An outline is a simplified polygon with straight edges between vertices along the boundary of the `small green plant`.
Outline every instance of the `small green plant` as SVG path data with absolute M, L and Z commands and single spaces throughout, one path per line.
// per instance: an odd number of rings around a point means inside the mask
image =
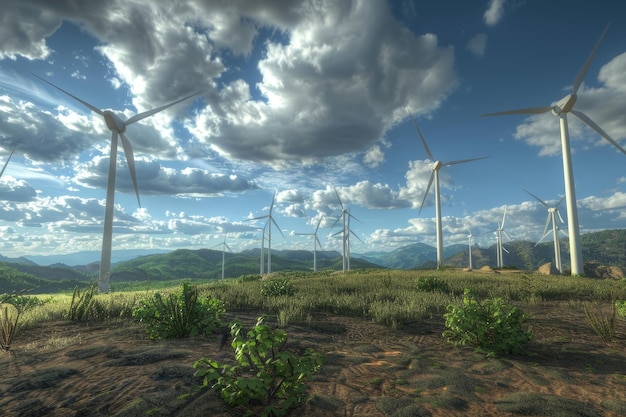
M 261 416 L 284 416 L 289 409 L 302 403 L 306 396 L 307 383 L 323 364 L 325 358 L 319 353 L 308 348 L 301 357 L 285 349 L 287 338 L 286 331 L 279 329 L 272 329 L 264 324 L 261 316 L 253 328 L 246 332 L 239 321 L 235 321 L 231 324 L 232 346 L 238 365 L 220 364 L 208 358 L 203 358 L 195 362 L 196 376 L 204 379 L 201 387 L 209 387 L 219 392 L 224 402 L 233 407 L 242 407 L 247 415 L 253 414 L 256 405 L 262 408 Z
M 218 299 L 199 296 L 197 287 L 185 282 L 180 287 L 180 291 L 164 296 L 156 292 L 149 301 L 140 301 L 138 306 L 133 309 L 133 317 L 147 324 L 147 331 L 151 339 L 178 338 L 211 334 L 220 324 L 221 315 L 225 312 L 224 304 Z
M 489 356 L 495 356 L 499 354 L 508 354 L 523 353 L 522 347 L 532 339 L 532 330 L 524 330 L 525 314 L 516 307 L 506 304 L 501 298 L 487 299 L 481 302 L 466 289 L 464 293 L 463 302 L 461 306 L 449 304 L 444 315 L 446 329 L 443 333 L 443 337 L 455 346 L 462 345 L 468 345 L 474 347 L 477 351 L 485 353 Z
M 261 290 L 262 295 L 267 296 L 280 296 L 285 295 L 289 296 L 295 294 L 295 287 L 288 278 L 275 278 L 264 282 L 262 285 Z
M 72 321 L 87 321 L 95 319 L 102 319 L 105 312 L 103 307 L 95 297 L 98 291 L 97 285 L 93 284 L 81 292 L 79 288 L 75 287 L 69 309 L 67 314 L 67 318 Z
M 622 318 L 626 318 L 626 300 L 616 300 L 615 302 L 616 312 L 618 316 Z
M 20 294 L 6 294 L 0 294 L 0 348 L 6 351 L 8 351 L 18 328 L 20 318 L 23 312 L 28 309 L 42 304 L 44 302 L 35 297 L 31 297 Z
M 598 304 L 596 307 L 595 311 L 592 311 L 590 303 L 583 304 L 583 310 L 587 321 L 598 336 L 605 342 L 609 343 L 615 338 L 615 329 L 617 310 L 616 302 L 612 302 L 610 308 L 609 312 L 607 312 Z
M 446 294 L 450 292 L 449 286 L 446 282 L 441 280 L 436 277 L 432 276 L 424 276 L 418 278 L 417 283 L 417 287 L 418 291 L 422 291 L 429 292 L 439 291 Z

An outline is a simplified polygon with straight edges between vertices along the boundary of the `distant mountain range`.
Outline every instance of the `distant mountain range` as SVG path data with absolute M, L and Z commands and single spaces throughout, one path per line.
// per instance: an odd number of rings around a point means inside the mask
M 180 249 L 171 252 L 161 251 L 136 251 L 114 252 L 114 258 L 119 260 L 111 269 L 111 282 L 185 279 L 220 279 L 222 267 L 222 251 L 207 249 L 194 250 Z M 84 283 L 97 279 L 99 253 L 80 252 L 75 254 L 60 256 L 32 256 L 16 258 L 7 258 L 0 255 L 0 293 L 38 287 L 40 293 L 52 287 L 72 288 L 78 283 Z M 371 252 L 352 255 L 350 269 L 375 268 L 406 269 L 435 268 L 436 248 L 419 243 L 402 247 L 390 252 Z M 616 266 L 626 269 L 626 230 L 609 230 L 581 235 L 583 259 L 608 266 Z M 553 243 L 549 242 L 537 245 L 528 241 L 514 241 L 503 244 L 509 253 L 504 253 L 504 266 L 526 270 L 534 270 L 553 259 Z M 272 272 L 313 270 L 313 252 L 302 250 L 272 250 Z M 225 277 L 233 277 L 260 273 L 260 248 L 236 253 L 225 253 Z M 452 245 L 445 248 L 444 265 L 452 267 L 468 267 L 468 245 Z M 336 251 L 317 251 L 317 270 L 342 270 L 342 255 Z M 473 267 L 477 269 L 487 265 L 496 266 L 495 245 L 488 248 L 472 247 Z M 569 246 L 566 238 L 562 242 L 562 257 L 564 269 L 569 267 Z M 81 265 L 77 260 L 94 260 L 94 253 L 96 261 Z

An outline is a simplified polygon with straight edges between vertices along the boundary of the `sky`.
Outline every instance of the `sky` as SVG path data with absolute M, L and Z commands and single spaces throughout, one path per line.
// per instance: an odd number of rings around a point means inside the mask
M 272 249 L 313 249 L 313 239 L 296 233 L 312 233 L 321 218 L 318 234 L 324 250 L 341 250 L 338 194 L 352 216 L 351 252 L 388 251 L 418 242 L 435 246 L 435 215 L 433 189 L 420 212 L 432 165 L 412 123 L 417 123 L 434 157 L 443 161 L 489 157 L 479 160 L 440 169 L 444 246 L 466 242 L 469 229 L 480 247 L 495 244 L 494 233 L 506 209 L 505 230 L 510 239 L 538 241 L 542 236 L 548 211 L 525 190 L 554 205 L 565 195 L 558 119 L 551 114 L 480 117 L 487 113 L 553 104 L 570 92 L 574 79 L 608 23 L 608 31 L 578 93 L 576 108 L 589 116 L 621 145 L 626 147 L 626 3 L 621 1 L 453 0 L 282 0 L 182 1 L 112 0 L 107 2 L 27 0 L 4 0 L 0 24 L 0 163 L 16 149 L 0 181 L 0 254 L 5 256 L 56 255 L 101 248 L 111 134 L 101 116 L 34 76 L 39 76 L 96 107 L 113 110 L 124 119 L 199 91 L 199 95 L 128 127 L 126 134 L 133 146 L 141 206 L 137 201 L 123 151 L 118 153 L 113 250 L 220 248 L 224 239 L 234 252 L 260 247 L 264 222 L 275 194 L 273 216 L 283 235 L 273 228 Z M 572 116 L 569 124 L 581 233 L 626 227 L 626 156 Z M 567 221 L 564 202 L 559 211 Z

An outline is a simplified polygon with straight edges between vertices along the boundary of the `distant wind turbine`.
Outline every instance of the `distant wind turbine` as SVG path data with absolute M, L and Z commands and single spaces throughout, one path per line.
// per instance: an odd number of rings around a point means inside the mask
M 278 225 L 274 219 L 273 214 L 273 207 L 275 202 L 276 192 L 275 190 L 272 200 L 268 214 L 263 216 L 255 217 L 249 220 L 255 220 L 267 218 L 268 220 L 266 225 L 268 228 L 268 244 L 267 267 L 267 273 L 270 274 L 271 272 L 271 250 L 272 228 L 272 222 L 284 238 L 286 238 Z M 263 249 L 261 255 L 263 258 Z
M 538 244 L 549 235 L 548 227 L 551 222 L 552 228 L 554 244 L 554 252 L 555 266 L 561 275 L 563 272 L 561 258 L 559 236 L 559 231 L 567 237 L 566 233 L 559 229 L 557 220 L 557 216 L 561 223 L 565 223 L 558 209 L 558 207 L 564 199 L 565 197 L 561 198 L 556 205 L 550 206 L 544 201 L 535 195 L 526 190 L 523 190 L 548 209 L 548 213 L 542 237 L 537 243 Z
M 439 170 L 443 167 L 469 162 L 477 160 L 486 159 L 487 157 L 474 158 L 470 159 L 458 160 L 447 162 L 443 162 L 435 159 L 414 119 L 413 120 L 413 124 L 419 135 L 421 141 L 429 158 L 434 163 L 430 166 L 432 171 L 427 188 L 422 201 L 418 214 L 421 213 L 423 207 L 434 179 L 435 186 L 434 188 L 435 196 L 436 218 L 437 263 L 437 269 L 441 268 L 443 264 L 443 257 L 444 253 L 443 248 L 441 210 L 439 176 Z
M 584 275 L 578 216 L 570 144 L 569 139 L 567 114 L 571 113 L 594 130 L 601 136 L 626 155 L 626 150 L 622 147 L 584 113 L 573 109 L 577 99 L 577 92 L 604 37 L 609 27 L 608 24 L 575 78 L 572 88 L 572 92 L 553 105 L 542 107 L 535 107 L 488 114 L 483 116 L 522 114 L 539 114 L 549 112 L 558 117 L 560 121 L 561 140 L 564 175 L 565 191 L 569 235 L 570 253 L 571 275 Z
M 296 233 L 296 235 L 302 235 L 313 236 L 314 247 L 313 252 L 313 272 L 317 272 L 317 259 L 316 255 L 318 243 L 321 249 L 321 245 L 322 246 L 317 234 L 319 228 L 322 220 L 321 216 L 316 227 L 314 233 Z
M 505 207 L 502 222 L 498 224 L 498 226 L 495 232 L 497 244 L 496 245 L 497 264 L 497 268 L 501 268 L 504 266 L 503 257 L 503 252 L 510 253 L 503 246 L 503 240 L 504 236 L 505 236 L 512 240 L 508 235 L 504 229 L 504 225 L 506 216 L 506 205 Z
M 342 222 L 342 230 L 338 233 L 341 233 L 342 237 L 342 250 L 343 272 L 350 271 L 350 255 L 349 238 L 350 232 L 354 235 L 360 240 L 356 234 L 350 230 L 349 225 L 349 221 L 351 217 L 356 219 L 356 217 L 352 216 L 349 211 L 344 206 L 338 193 L 337 189 L 333 186 L 341 209 L 341 213 L 335 222 L 332 227 L 334 227 L 341 218 Z
M 468 226 L 466 224 L 466 228 L 468 232 L 467 239 L 468 237 L 468 258 L 469 260 L 468 269 L 470 272 L 473 268 L 472 261 L 472 250 L 473 236 Z
M 65 90 L 34 74 L 37 78 L 69 96 L 104 118 L 105 123 L 112 133 L 109 166 L 104 226 L 99 280 L 98 287 L 100 292 L 107 293 L 110 289 L 110 276 L 112 241 L 112 234 L 115 188 L 116 166 L 117 160 L 118 136 L 121 140 L 139 206 L 141 206 L 135 168 L 134 156 L 132 146 L 125 134 L 127 126 L 160 112 L 172 106 L 190 98 L 200 93 L 200 91 L 160 107 L 137 114 L 124 121 L 116 114 L 110 110 L 102 110 L 75 96 Z
M 225 276 L 225 252 L 227 248 L 229 250 L 228 251 L 232 253 L 232 252 L 231 248 L 227 245 L 226 240 L 226 235 L 223 242 L 218 244 L 212 247 L 222 246 L 222 268 L 221 279 L 223 280 Z

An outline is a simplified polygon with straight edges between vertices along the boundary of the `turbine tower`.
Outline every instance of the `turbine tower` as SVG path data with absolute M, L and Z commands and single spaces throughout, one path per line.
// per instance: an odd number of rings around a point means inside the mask
M 313 254 L 313 272 L 317 272 L 317 256 L 316 258 L 317 245 L 319 244 L 320 248 L 322 246 L 317 234 L 319 228 L 322 220 L 321 216 L 316 227 L 314 233 L 294 233 L 297 235 L 302 235 L 313 236 L 314 245 Z
M 510 239 L 512 239 L 508 235 L 504 229 L 504 226 L 506 214 L 506 205 L 505 207 L 502 222 L 498 224 L 498 226 L 495 232 L 496 238 L 496 248 L 497 264 L 497 268 L 501 268 L 504 266 L 503 257 L 503 252 L 510 253 L 503 246 L 503 241 L 504 235 Z
M 275 202 L 276 190 L 273 196 L 272 201 L 269 209 L 269 213 L 266 215 L 253 218 L 249 220 L 255 220 L 267 218 L 268 220 L 266 226 L 268 229 L 268 244 L 267 267 L 267 273 L 270 274 L 271 272 L 271 250 L 272 228 L 272 222 L 284 238 L 286 238 L 278 225 L 274 219 L 273 214 L 273 207 Z M 261 274 L 263 274 L 263 266 L 261 266 Z M 263 257 L 263 247 L 261 253 L 261 257 Z
M 468 237 L 468 260 L 469 258 L 468 269 L 470 271 L 472 271 L 473 267 L 472 262 L 472 248 L 473 236 L 468 226 L 466 224 L 466 228 L 468 232 L 467 239 Z
M 434 190 L 435 194 L 436 222 L 437 261 L 437 269 L 441 268 L 443 264 L 443 245 L 442 232 L 441 209 L 440 195 L 439 176 L 439 170 L 444 167 L 488 158 L 484 157 L 461 160 L 456 160 L 448 162 L 443 162 L 435 159 L 428 146 L 414 119 L 413 121 L 414 126 L 418 133 L 429 159 L 433 162 L 431 166 L 432 171 L 427 188 L 422 201 L 418 215 L 420 214 L 430 190 L 432 184 L 434 179 L 435 186 Z
M 212 247 L 222 246 L 222 266 L 221 279 L 223 280 L 225 276 L 225 250 L 228 249 L 232 254 L 232 251 L 226 242 L 226 235 L 223 242 Z
M 343 266 L 342 271 L 345 272 L 350 270 L 350 257 L 349 238 L 350 232 L 354 235 L 360 240 L 356 234 L 350 230 L 349 225 L 350 218 L 358 219 L 350 214 L 349 210 L 346 210 L 342 202 L 338 193 L 337 189 L 333 186 L 333 190 L 334 189 L 341 208 L 341 213 L 331 228 L 335 226 L 340 219 L 342 220 L 342 230 L 338 233 L 342 233 L 342 260 Z
M 135 168 L 134 156 L 132 146 L 125 134 L 127 127 L 132 124 L 162 111 L 172 106 L 190 98 L 200 93 L 200 91 L 160 107 L 137 114 L 124 121 L 116 114 L 110 110 L 102 110 L 71 94 L 65 90 L 42 78 L 33 74 L 36 77 L 82 104 L 94 112 L 102 116 L 108 128 L 112 131 L 106 200 L 104 226 L 100 270 L 98 286 L 100 293 L 107 293 L 110 289 L 110 281 L 109 283 L 111 264 L 112 234 L 114 207 L 115 185 L 118 142 L 118 138 L 121 140 L 139 206 L 141 206 L 140 201 Z
M 602 129 L 585 114 L 573 108 L 577 98 L 577 92 L 608 29 L 609 25 L 607 25 L 593 49 L 574 80 L 572 92 L 553 105 L 542 107 L 535 107 L 488 114 L 483 116 L 522 114 L 538 114 L 550 112 L 559 118 L 560 124 L 562 153 L 564 174 L 566 205 L 567 212 L 570 250 L 571 275 L 584 275 L 582 254 L 575 190 L 574 179 L 568 128 L 567 114 L 571 113 L 594 130 L 601 136 L 626 155 L 626 151 Z
M 526 190 L 523 190 L 528 194 L 534 198 L 545 207 L 548 209 L 548 213 L 542 237 L 535 246 L 537 246 L 543 239 L 547 237 L 550 232 L 547 228 L 551 222 L 552 227 L 554 246 L 554 252 L 555 266 L 561 275 L 563 272 L 561 259 L 559 235 L 559 231 L 567 237 L 566 233 L 559 229 L 557 220 L 557 216 L 561 223 L 565 223 L 564 222 L 558 209 L 558 207 L 565 197 L 561 198 L 556 205 L 550 206 L 544 201 L 535 195 Z

